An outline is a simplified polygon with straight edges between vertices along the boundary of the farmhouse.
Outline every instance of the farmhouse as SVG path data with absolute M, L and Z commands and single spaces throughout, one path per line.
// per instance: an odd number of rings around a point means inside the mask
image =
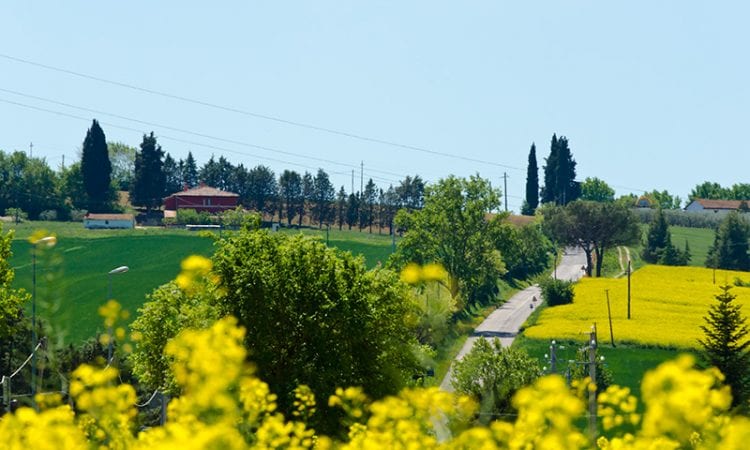
M 135 222 L 133 214 L 95 214 L 89 213 L 84 218 L 83 222 L 85 228 L 90 229 L 130 229 L 134 228 Z
M 695 199 L 685 207 L 685 211 L 698 212 L 705 211 L 717 213 L 727 213 L 731 211 L 747 211 L 748 201 L 734 200 L 722 200 L 700 199 Z
M 237 208 L 239 195 L 238 194 L 203 185 L 172 194 L 164 199 L 165 216 L 167 211 L 176 211 L 180 209 L 193 209 L 197 211 L 205 211 L 211 213 L 216 213 Z

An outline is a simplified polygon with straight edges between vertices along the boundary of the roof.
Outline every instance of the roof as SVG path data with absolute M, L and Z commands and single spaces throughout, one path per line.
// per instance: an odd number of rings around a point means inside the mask
M 133 221 L 135 217 L 131 214 L 98 214 L 90 213 L 85 216 L 85 219 L 92 220 L 124 220 Z
M 704 209 L 721 210 L 738 210 L 742 201 L 740 200 L 723 200 L 701 199 L 696 199 L 693 201 L 700 204 Z
M 221 190 L 213 187 L 205 186 L 199 186 L 194 188 L 174 193 L 166 198 L 173 197 L 239 197 L 239 195 L 235 193 L 230 192 Z

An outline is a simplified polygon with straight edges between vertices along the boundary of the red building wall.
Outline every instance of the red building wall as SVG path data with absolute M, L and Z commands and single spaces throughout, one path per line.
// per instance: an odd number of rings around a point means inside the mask
M 164 202 L 164 206 L 166 210 L 193 209 L 197 211 L 218 212 L 236 208 L 238 201 L 238 197 L 218 196 L 181 196 L 178 194 L 166 198 Z

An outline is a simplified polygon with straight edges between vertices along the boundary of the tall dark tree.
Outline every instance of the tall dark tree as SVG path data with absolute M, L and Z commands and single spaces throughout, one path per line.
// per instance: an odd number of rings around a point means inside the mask
M 314 197 L 313 215 L 318 222 L 320 228 L 324 222 L 327 222 L 331 214 L 331 209 L 335 196 L 335 190 L 330 180 L 328 175 L 323 169 L 319 169 L 313 181 L 313 199 Z
M 748 239 L 750 235 L 750 226 L 747 221 L 743 219 L 738 212 L 734 211 L 729 213 L 716 230 L 714 242 L 707 255 L 706 266 L 725 269 L 746 271 L 750 270 L 750 259 Z
M 104 133 L 98 122 L 94 118 L 91 128 L 88 130 L 83 144 L 81 162 L 81 168 L 84 184 L 89 201 L 89 210 L 93 212 L 104 212 L 110 210 L 111 206 L 109 201 L 111 197 L 110 191 L 112 167 L 109 158 L 106 140 Z
M 189 152 L 185 160 L 184 167 L 182 175 L 183 182 L 190 188 L 196 187 L 198 185 L 199 181 L 198 171 L 196 162 L 191 152 Z
M 353 193 L 348 196 L 346 215 L 346 222 L 349 230 L 358 223 L 359 213 L 359 193 L 355 194 Z
M 302 185 L 302 177 L 295 171 L 285 170 L 279 178 L 279 183 L 280 199 L 283 204 L 280 210 L 286 215 L 287 223 L 290 226 L 295 215 L 300 214 L 301 216 L 300 206 L 304 201 Z
M 227 188 L 229 192 L 233 192 L 239 195 L 240 204 L 245 205 L 251 204 L 250 198 L 251 196 L 251 192 L 250 174 L 247 168 L 242 164 L 238 164 L 237 166 L 233 167 Z
M 556 192 L 557 182 L 558 156 L 558 140 L 556 134 L 553 134 L 550 147 L 550 155 L 545 159 L 544 174 L 544 186 L 541 190 L 541 199 L 542 203 L 548 203 L 555 202 L 557 197 L 557 190 Z
M 718 368 L 724 375 L 727 383 L 731 388 L 733 406 L 746 405 L 750 391 L 750 381 L 747 376 L 750 368 L 750 341 L 746 338 L 749 331 L 746 324 L 746 320 L 741 311 L 741 305 L 733 303 L 737 296 L 730 292 L 731 287 L 726 285 L 721 287 L 722 292 L 714 297 L 718 301 L 712 305 L 704 318 L 706 325 L 701 326 L 705 336 L 699 342 L 703 348 L 703 355 L 706 362 Z
M 377 188 L 372 179 L 369 179 L 366 185 L 362 198 L 362 205 L 360 209 L 360 229 L 369 227 L 369 232 L 372 233 L 372 226 L 375 219 L 374 214 L 375 205 L 377 200 Z
M 338 223 L 339 230 L 342 230 L 346 217 L 346 213 L 347 197 L 343 184 L 337 194 L 336 203 L 336 219 Z
M 131 201 L 134 205 L 146 207 L 147 211 L 161 205 L 162 197 L 165 190 L 166 179 L 163 169 L 163 162 L 164 152 L 158 144 L 153 132 L 148 135 L 144 135 L 142 143 L 140 145 L 140 151 L 136 154 L 135 167 L 135 174 L 133 183 L 131 187 L 130 195 Z
M 544 168 L 545 184 L 542 190 L 542 202 L 545 203 L 553 202 L 559 205 L 565 205 L 579 198 L 581 193 L 581 188 L 579 183 L 575 181 L 576 175 L 576 162 L 573 158 L 569 147 L 567 138 L 563 136 L 559 137 L 553 135 L 551 143 L 550 155 L 546 160 L 546 164 Z
M 526 183 L 526 197 L 522 214 L 527 215 L 533 215 L 539 203 L 539 188 L 538 169 L 535 144 L 532 142 L 528 158 L 527 174 Z
M 656 263 L 670 265 L 686 265 L 690 260 L 689 249 L 686 241 L 686 249 L 684 252 L 674 247 L 663 210 L 659 207 L 649 227 L 645 245 L 641 255 L 644 260 L 650 263 Z
M 164 158 L 163 169 L 165 176 L 165 189 L 164 196 L 167 196 L 182 190 L 181 174 L 178 165 L 168 152 Z
M 400 200 L 400 204 L 404 207 L 410 210 L 421 209 L 423 205 L 424 199 L 425 183 L 419 175 L 415 175 L 413 178 L 410 176 L 406 176 L 395 189 L 396 192 Z
M 310 173 L 306 171 L 302 178 L 302 199 L 303 199 L 299 215 L 299 224 L 301 227 L 303 218 L 307 211 L 312 211 L 314 199 L 314 181 L 313 177 Z M 312 223 L 312 219 L 310 219 L 310 223 Z
M 249 171 L 248 184 L 249 182 L 250 207 L 263 214 L 267 214 L 274 215 L 274 207 L 276 203 L 276 198 L 278 194 L 278 184 L 277 186 L 275 175 L 271 169 L 262 165 L 258 165 Z

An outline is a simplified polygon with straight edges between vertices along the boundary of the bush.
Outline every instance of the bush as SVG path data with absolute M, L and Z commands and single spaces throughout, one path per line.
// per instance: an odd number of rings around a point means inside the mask
M 5 215 L 11 217 L 17 222 L 22 222 L 28 219 L 28 214 L 19 208 L 7 208 L 5 212 Z
M 572 303 L 574 298 L 573 282 L 562 280 L 553 279 L 549 278 L 541 283 L 542 295 L 543 299 L 546 300 L 549 306 L 554 306 Z
M 76 222 L 84 221 L 83 220 L 84 218 L 88 212 L 87 210 L 83 209 L 72 209 L 70 212 L 70 220 Z
M 58 219 L 58 215 L 56 210 L 45 210 L 41 212 L 39 216 L 39 220 L 46 221 L 55 221 Z

